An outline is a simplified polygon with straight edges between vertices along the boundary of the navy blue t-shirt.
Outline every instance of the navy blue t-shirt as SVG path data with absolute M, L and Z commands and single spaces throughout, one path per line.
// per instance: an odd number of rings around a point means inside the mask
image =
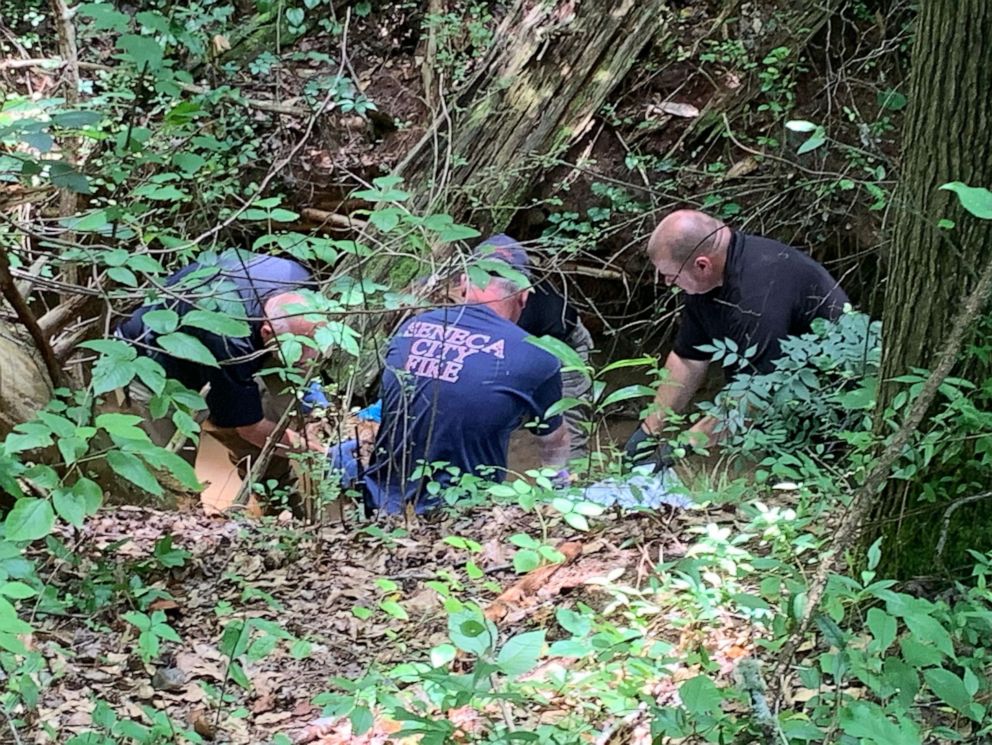
M 561 399 L 562 385 L 558 359 L 524 340 L 529 334 L 484 306 L 459 305 L 430 311 L 406 321 L 389 343 L 382 380 L 383 418 L 377 437 L 374 460 L 366 473 L 366 483 L 375 506 L 389 513 L 400 513 L 408 502 L 414 502 L 419 513 L 434 505 L 424 488 L 431 479 L 446 485 L 453 476 L 448 472 L 438 472 L 423 479 L 413 477 L 420 464 L 441 462 L 457 468 L 459 473 L 476 473 L 501 482 L 506 468 L 510 434 L 521 425 L 538 419 L 537 434 L 554 432 L 561 424 L 561 416 L 543 419 L 548 408 Z
M 313 285 L 310 272 L 295 261 L 233 249 L 220 255 L 206 255 L 168 278 L 165 283 L 167 299 L 140 308 L 118 326 L 118 336 L 138 343 L 138 350 L 161 364 L 167 376 L 197 392 L 210 383 L 206 399 L 212 422 L 220 427 L 235 427 L 255 424 L 263 418 L 262 400 L 254 377 L 268 361 L 260 331 L 265 300 L 273 295 Z M 147 312 L 171 308 L 180 318 L 179 331 L 194 337 L 204 344 L 219 364 L 218 368 L 171 356 L 156 346 L 157 334 L 145 325 L 143 318 Z M 244 337 L 229 337 L 199 327 L 182 325 L 182 317 L 194 310 L 214 311 L 247 322 L 251 334 Z
M 534 286 L 517 324 L 528 333 L 535 336 L 549 336 L 565 342 L 576 327 L 578 314 L 576 310 L 557 289 L 546 280 Z
M 747 361 L 738 363 L 733 373 L 766 373 L 772 371 L 774 361 L 781 356 L 780 341 L 786 337 L 809 333 L 814 318 L 836 319 L 842 312 L 848 297 L 826 269 L 809 256 L 777 241 L 734 231 L 728 251 L 723 285 L 702 295 L 686 295 L 679 329 L 673 349 L 683 359 L 710 360 L 711 353 L 699 350 L 697 346 L 710 344 L 715 340 L 732 339 L 742 354 L 752 347 L 757 348 Z

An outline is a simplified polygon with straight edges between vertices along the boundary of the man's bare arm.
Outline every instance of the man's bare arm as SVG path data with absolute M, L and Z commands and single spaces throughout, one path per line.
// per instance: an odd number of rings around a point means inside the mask
M 655 435 L 660 434 L 664 427 L 666 417 L 669 411 L 680 413 L 689 403 L 704 381 L 709 362 L 683 358 L 671 351 L 666 360 L 665 368 L 668 372 L 667 378 L 658 387 L 655 398 L 655 410 L 647 416 L 641 426 L 647 433 Z
M 559 470 L 564 468 L 567 463 L 571 445 L 571 435 L 563 422 L 554 432 L 538 437 L 539 451 L 542 465 Z
M 297 452 L 313 451 L 322 453 L 326 451 L 326 445 L 322 444 L 315 438 L 305 437 L 293 429 L 288 428 L 283 431 L 282 436 L 277 444 L 278 450 L 285 454 L 286 451 Z M 276 423 L 264 418 L 254 424 L 234 428 L 242 439 L 259 448 L 263 448 L 277 427 Z

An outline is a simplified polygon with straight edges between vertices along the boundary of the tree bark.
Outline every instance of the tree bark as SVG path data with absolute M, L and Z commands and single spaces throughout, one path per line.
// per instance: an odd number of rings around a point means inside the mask
M 954 194 L 938 188 L 951 180 L 988 188 L 992 183 L 992 116 L 987 100 L 992 87 L 992 5 L 985 0 L 927 0 L 921 4 L 913 53 L 910 99 L 903 138 L 902 190 L 897 194 L 897 216 L 890 255 L 885 303 L 880 413 L 904 387 L 890 381 L 916 367 L 933 369 L 940 362 L 936 358 L 963 298 L 972 291 L 992 245 L 992 224 L 965 213 Z M 883 552 L 889 571 L 905 575 L 931 568 L 943 510 L 941 506 L 909 516 L 921 494 L 923 481 L 934 484 L 941 475 L 932 469 L 910 481 L 889 480 L 867 540 L 883 535 L 886 539 Z M 990 365 L 971 354 L 952 373 L 980 384 L 992 373 Z M 973 522 L 982 502 L 958 511 L 956 519 Z M 950 501 L 963 495 L 939 492 L 936 499 Z M 952 220 L 953 229 L 938 229 L 939 220 Z
M 0 320 L 0 439 L 6 437 L 15 425 L 30 419 L 47 403 L 51 395 L 49 380 L 44 367 L 36 355 L 31 352 L 31 345 L 20 339 L 10 327 Z
M 546 159 L 559 156 L 587 127 L 613 87 L 625 77 L 643 48 L 666 27 L 667 3 L 663 0 L 560 0 L 540 3 L 518 0 L 495 34 L 496 41 L 472 82 L 458 95 L 448 114 L 441 117 L 396 169 L 414 195 L 409 206 L 417 212 L 445 213 L 484 232 L 505 227 Z

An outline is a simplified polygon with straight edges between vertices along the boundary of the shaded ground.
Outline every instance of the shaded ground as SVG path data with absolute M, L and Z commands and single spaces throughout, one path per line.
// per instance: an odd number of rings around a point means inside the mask
M 510 506 L 493 505 L 435 523 L 382 529 L 351 524 L 308 529 L 285 522 L 249 523 L 191 513 L 168 513 L 126 507 L 102 513 L 77 534 L 62 536 L 83 559 L 79 566 L 49 566 L 48 580 L 71 591 L 87 581 L 102 586 L 107 601 L 86 613 L 41 617 L 36 643 L 44 648 L 53 680 L 43 696 L 32 742 L 59 742 L 88 727 L 95 699 L 105 699 L 121 717 L 149 721 L 143 706 L 166 712 L 177 722 L 232 743 L 266 742 L 274 732 L 299 728 L 321 714 L 312 696 L 331 689 L 331 676 L 357 677 L 368 669 L 421 659 L 432 646 L 448 641 L 441 595 L 426 583 L 442 579 L 455 595 L 487 605 L 517 578 L 511 566 L 515 547 L 506 540 L 515 533 L 542 534 L 535 515 Z M 554 609 L 581 601 L 597 607 L 606 596 L 589 581 L 604 576 L 640 587 L 660 558 L 684 554 L 691 527 L 715 520 L 730 520 L 729 514 L 694 511 L 677 514 L 629 515 L 605 522 L 604 529 L 581 535 L 563 523 L 554 511 L 543 507 L 549 542 L 580 541 L 582 556 L 561 570 L 535 595 L 514 604 L 498 625 L 506 634 L 527 626 L 550 627 L 549 640 L 555 636 Z M 163 643 L 160 659 L 153 664 L 142 664 L 136 644 L 137 630 L 121 617 L 151 593 L 162 595 L 148 606 L 148 614 L 160 609 L 183 641 Z M 247 679 L 239 686 L 223 648 L 225 626 L 251 619 L 268 621 L 287 638 L 265 639 L 273 634 L 259 627 L 251 631 L 247 654 L 238 658 Z M 659 637 L 680 644 L 680 633 L 712 646 L 711 655 L 736 655 L 751 633 L 729 619 L 719 633 L 658 628 Z M 445 536 L 459 536 L 479 542 L 481 550 L 472 557 L 485 575 L 477 581 L 466 580 L 463 569 L 470 554 L 445 543 Z M 167 568 L 150 558 L 167 535 L 175 548 L 190 552 L 182 566 Z M 403 610 L 387 612 L 381 601 L 394 599 Z M 675 695 L 670 680 L 659 688 L 659 694 Z M 55 729 L 54 738 L 42 733 L 42 721 Z

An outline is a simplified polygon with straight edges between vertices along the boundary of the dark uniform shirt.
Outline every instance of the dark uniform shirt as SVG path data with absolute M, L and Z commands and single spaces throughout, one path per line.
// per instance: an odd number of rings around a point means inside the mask
M 837 319 L 849 299 L 839 285 L 822 266 L 807 255 L 777 241 L 734 231 L 728 251 L 723 284 L 709 293 L 686 296 L 673 351 L 681 357 L 692 360 L 709 360 L 713 353 L 697 349 L 718 340 L 731 339 L 737 346 L 739 356 L 754 347 L 753 354 L 737 365 L 736 373 L 766 373 L 772 370 L 774 361 L 781 356 L 780 341 L 786 337 L 808 333 L 814 318 Z
M 578 313 L 551 284 L 546 281 L 535 284 L 517 324 L 528 333 L 535 336 L 550 336 L 564 342 L 574 330 L 578 319 Z
M 268 361 L 260 331 L 265 300 L 272 295 L 294 290 L 312 284 L 312 277 L 304 267 L 294 261 L 232 249 L 218 256 L 205 256 L 166 279 L 167 299 L 140 308 L 118 326 L 118 336 L 137 342 L 139 351 L 161 364 L 167 376 L 196 391 L 210 384 L 206 398 L 211 420 L 220 427 L 235 427 L 255 424 L 263 418 L 262 400 L 254 377 Z M 215 367 L 172 356 L 155 346 L 158 334 L 146 325 L 143 319 L 151 310 L 173 309 L 180 319 L 177 331 L 196 338 L 211 352 L 220 366 Z M 250 334 L 243 337 L 232 337 L 194 326 L 182 326 L 182 318 L 192 310 L 214 311 L 247 322 Z
M 561 398 L 560 364 L 554 356 L 525 341 L 526 332 L 486 307 L 462 305 L 431 310 L 404 322 L 389 344 L 381 387 L 382 421 L 377 437 L 374 459 L 364 479 L 374 506 L 389 513 L 401 512 L 407 502 L 414 501 L 419 513 L 436 504 L 423 489 L 427 479 L 446 484 L 452 479 L 449 472 L 430 473 L 425 480 L 416 471 L 421 464 L 441 463 L 456 467 L 459 473 L 485 474 L 500 482 L 506 467 L 510 434 L 522 424 L 539 419 L 541 432 L 551 433 L 561 425 L 561 416 L 543 420 L 547 409 Z

